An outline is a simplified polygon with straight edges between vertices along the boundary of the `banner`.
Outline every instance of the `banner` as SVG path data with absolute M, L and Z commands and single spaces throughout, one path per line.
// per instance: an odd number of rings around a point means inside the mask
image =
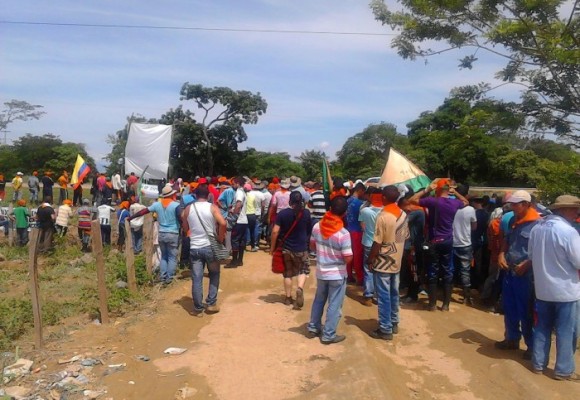
M 76 190 L 77 186 L 82 183 L 84 178 L 87 176 L 90 171 L 90 167 L 86 163 L 84 159 L 78 154 L 77 157 L 74 168 L 70 183 L 71 183 Z
M 129 175 L 132 171 L 136 175 L 145 179 L 166 179 L 169 165 L 169 158 L 172 133 L 172 125 L 130 123 L 128 139 L 125 150 L 125 173 Z M 148 165 L 149 167 L 144 175 L 143 172 Z
M 431 181 L 425 174 L 423 171 L 401 154 L 392 148 L 391 147 L 386 166 L 379 182 L 379 187 L 390 185 L 402 184 L 409 185 L 415 191 L 416 191 L 429 185 Z

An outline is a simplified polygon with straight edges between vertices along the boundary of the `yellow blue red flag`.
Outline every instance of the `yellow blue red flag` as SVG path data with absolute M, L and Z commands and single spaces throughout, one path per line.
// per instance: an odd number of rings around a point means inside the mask
M 71 179 L 71 183 L 75 189 L 81 184 L 90 171 L 90 167 L 86 163 L 84 159 L 79 155 L 77 155 L 77 159 L 75 165 Z

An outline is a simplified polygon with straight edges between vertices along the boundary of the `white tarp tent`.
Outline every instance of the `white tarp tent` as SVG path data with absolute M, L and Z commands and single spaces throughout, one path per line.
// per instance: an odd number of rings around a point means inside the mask
M 141 176 L 145 179 L 160 179 L 167 178 L 172 131 L 172 125 L 130 123 L 128 139 L 125 150 L 125 173 L 129 173 L 134 172 L 136 176 Z M 149 166 L 144 176 L 142 171 Z

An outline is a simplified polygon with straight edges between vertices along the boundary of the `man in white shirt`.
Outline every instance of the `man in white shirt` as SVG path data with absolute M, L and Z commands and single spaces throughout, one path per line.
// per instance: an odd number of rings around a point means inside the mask
M 471 272 L 471 266 L 473 258 L 473 251 L 471 239 L 472 232 L 477 228 L 477 221 L 474 207 L 468 205 L 463 208 L 458 210 L 454 217 L 452 228 L 453 228 L 453 237 L 454 265 L 459 271 L 461 277 L 461 281 L 463 289 L 464 298 L 463 302 L 467 305 L 472 305 L 470 276 Z M 469 189 L 468 185 L 459 185 L 455 191 L 464 197 L 468 195 Z
M 101 230 L 101 236 L 103 245 L 111 245 L 111 212 L 114 212 L 116 210 L 114 208 L 106 204 L 103 204 L 97 208 L 98 220 L 100 224 Z
M 574 354 L 576 347 L 577 332 L 580 315 L 580 235 L 572 225 L 578 216 L 580 209 L 580 200 L 577 196 L 564 195 L 558 197 L 551 207 L 554 213 L 539 221 L 531 230 L 528 246 L 528 253 L 532 263 L 536 301 L 537 322 L 533 334 L 533 344 L 532 363 L 534 373 L 542 374 L 548 365 L 552 330 L 556 335 L 556 360 L 553 377 L 557 380 L 579 380 L 580 378 L 575 372 Z

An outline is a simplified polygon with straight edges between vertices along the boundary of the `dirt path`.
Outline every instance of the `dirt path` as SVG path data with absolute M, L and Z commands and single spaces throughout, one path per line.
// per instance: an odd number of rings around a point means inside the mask
M 315 339 L 309 340 L 304 335 L 315 287 L 314 276 L 308 278 L 305 309 L 297 311 L 281 303 L 282 287 L 281 278 L 269 272 L 269 257 L 263 252 L 247 254 L 244 267 L 233 270 L 223 270 L 219 302 L 222 312 L 200 318 L 191 316 L 191 282 L 183 280 L 161 291 L 155 307 L 116 321 L 115 325 L 95 327 L 78 331 L 60 349 L 65 352 L 74 345 L 76 351 L 116 351 L 106 363 L 127 363 L 126 369 L 103 377 L 100 383 L 108 388 L 107 397 L 117 400 L 130 399 L 174 399 L 179 389 L 188 388 L 194 398 L 207 399 L 422 399 L 580 399 L 580 383 L 553 381 L 551 377 L 534 375 L 528 369 L 528 363 L 521 359 L 522 352 L 505 353 L 494 349 L 493 342 L 503 337 L 503 321 L 499 316 L 453 303 L 450 313 L 423 311 L 419 305 L 401 310 L 400 332 L 393 342 L 377 341 L 367 335 L 376 326 L 377 310 L 358 303 L 359 288 L 349 287 L 339 332 L 347 335 L 346 342 L 325 347 Z M 188 348 L 184 355 L 165 356 L 162 350 L 171 346 Z M 151 361 L 145 362 L 134 359 L 139 354 L 149 355 Z

